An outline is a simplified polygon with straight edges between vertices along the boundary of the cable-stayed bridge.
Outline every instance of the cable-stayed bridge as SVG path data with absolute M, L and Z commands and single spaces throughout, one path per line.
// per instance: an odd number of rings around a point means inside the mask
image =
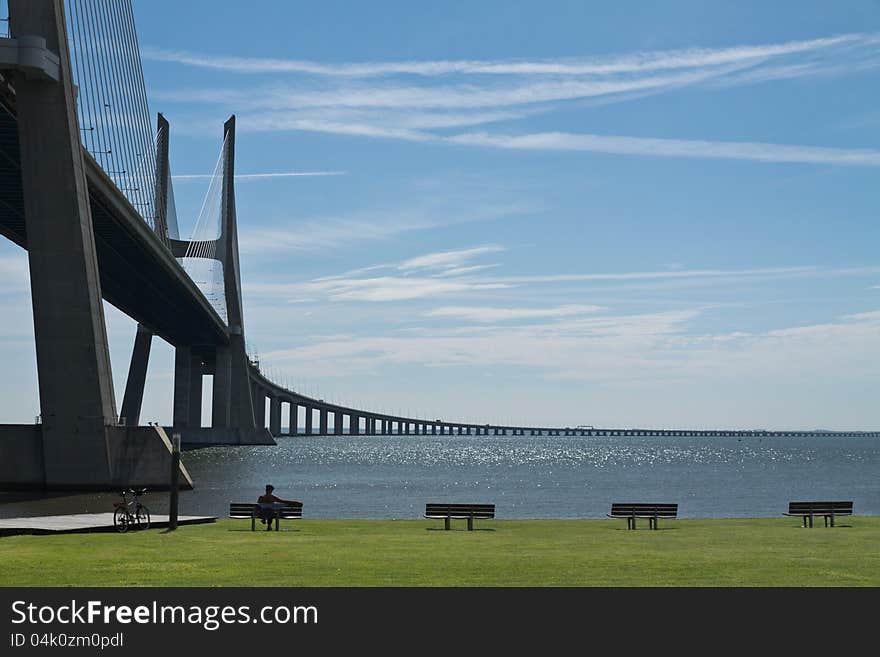
M 289 433 L 343 434 L 364 434 L 638 435 L 683 432 L 622 429 L 518 427 L 396 416 L 337 405 L 303 395 L 269 380 L 246 352 L 234 187 L 235 117 L 224 123 L 222 148 L 205 199 L 189 240 L 179 235 L 169 157 L 171 127 L 161 114 L 154 124 L 149 113 L 131 0 L 9 0 L 9 37 L 0 39 L 0 233 L 28 251 L 38 372 L 41 416 L 37 425 L 0 425 L 0 487 L 102 489 L 131 485 L 166 486 L 171 460 L 168 433 L 161 427 L 140 426 L 140 410 L 153 335 L 175 346 L 173 428 L 189 444 L 272 444 L 281 431 L 284 410 Z M 121 409 L 114 396 L 102 301 L 110 303 L 139 322 Z M 210 427 L 202 429 L 202 382 L 205 375 L 213 376 Z M 796 432 L 701 431 L 692 435 L 792 435 Z M 182 468 L 184 486 L 193 484 Z

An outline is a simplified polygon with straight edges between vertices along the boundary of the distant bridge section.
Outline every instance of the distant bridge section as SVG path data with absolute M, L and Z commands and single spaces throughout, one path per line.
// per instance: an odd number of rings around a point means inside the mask
M 880 438 L 880 431 L 789 431 L 712 429 L 708 430 L 672 429 L 523 426 L 466 423 L 449 420 L 404 417 L 386 414 L 329 403 L 294 392 L 269 380 L 255 363 L 251 363 L 249 371 L 253 392 L 255 419 L 258 426 L 266 426 L 265 408 L 267 398 L 269 402 L 268 429 L 273 436 L 286 435 L 431 435 L 592 436 L 634 437 L 642 436 L 745 437 L 865 437 Z M 304 424 L 299 423 L 300 409 L 303 409 Z M 288 432 L 281 433 L 285 425 Z

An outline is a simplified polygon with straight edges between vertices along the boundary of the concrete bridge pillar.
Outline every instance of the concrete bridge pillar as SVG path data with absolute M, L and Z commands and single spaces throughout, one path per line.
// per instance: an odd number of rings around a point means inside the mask
M 321 408 L 319 411 L 319 434 L 323 436 L 328 435 L 328 412 L 326 408 Z
M 304 406 L 305 418 L 304 429 L 306 435 L 313 435 L 313 417 L 314 411 L 313 407 L 306 405 Z
M 265 400 L 266 396 L 264 390 L 258 385 L 254 383 L 252 396 L 254 410 L 255 426 L 260 427 L 260 428 L 265 427 L 266 418 L 265 417 Z
M 189 347 L 176 347 L 175 352 L 175 364 L 173 388 L 173 428 L 185 428 L 189 427 L 190 403 L 191 359 L 191 353 Z
M 297 435 L 299 431 L 298 426 L 298 413 L 299 405 L 294 401 L 290 401 L 290 408 L 289 433 L 291 435 Z
M 354 414 L 350 414 L 349 419 L 349 435 L 360 435 L 360 416 Z
M 281 429 L 281 399 L 277 395 L 270 398 L 270 410 L 269 427 L 270 433 L 274 436 L 280 435 Z

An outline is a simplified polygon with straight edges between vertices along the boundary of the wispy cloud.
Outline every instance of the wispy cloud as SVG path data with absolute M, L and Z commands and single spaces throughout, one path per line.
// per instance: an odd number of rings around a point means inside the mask
M 240 236 L 240 248 L 246 252 L 273 253 L 298 250 L 336 249 L 348 244 L 390 238 L 403 233 L 469 223 L 498 220 L 525 215 L 536 210 L 538 206 L 531 202 L 494 203 L 475 199 L 467 211 L 453 210 L 433 201 L 428 206 L 359 212 L 344 216 L 328 216 L 296 218 L 289 219 L 289 227 L 253 228 Z
M 590 150 L 597 152 L 671 156 L 716 157 L 785 162 L 875 165 L 876 152 L 742 142 L 742 144 L 592 135 L 570 135 L 555 132 L 518 136 L 471 133 L 450 136 L 449 131 L 514 121 L 552 111 L 569 102 L 621 102 L 687 87 L 715 88 L 818 75 L 841 75 L 880 66 L 880 34 L 850 34 L 770 44 L 628 53 L 592 57 L 543 60 L 488 60 L 324 63 L 308 61 L 207 55 L 147 48 L 144 55 L 149 59 L 233 72 L 274 76 L 255 89 L 225 88 L 153 90 L 154 98 L 191 105 L 213 105 L 237 112 L 241 131 L 301 131 L 417 142 L 444 142 L 508 148 Z M 176 129 L 197 134 L 213 123 L 201 117 L 182 117 Z
M 510 287 L 502 283 L 482 283 L 464 280 L 421 277 L 406 277 L 382 276 L 366 278 L 328 278 L 295 284 L 261 283 L 245 284 L 244 288 L 251 293 L 289 300 L 300 295 L 318 295 L 331 301 L 387 302 L 396 301 L 403 301 L 455 294 L 459 295 L 476 291 L 495 290 Z
M 462 269 L 469 260 L 482 255 L 503 251 L 506 249 L 499 245 L 487 245 L 483 246 L 465 249 L 439 252 L 424 255 L 409 259 L 398 265 L 398 269 L 403 271 L 422 270 L 448 270 Z
M 347 336 L 343 339 L 314 337 L 305 346 L 265 353 L 266 360 L 285 368 L 335 372 L 341 375 L 369 371 L 390 363 L 417 363 L 422 366 L 446 366 L 477 367 L 501 365 L 527 367 L 546 377 L 639 385 L 661 381 L 710 381 L 716 386 L 723 379 L 773 376 L 775 380 L 799 380 L 810 376 L 851 379 L 877 376 L 875 363 L 880 350 L 880 312 L 862 313 L 819 324 L 793 326 L 761 332 L 690 334 L 692 324 L 701 314 L 698 309 L 658 313 L 574 318 L 538 324 L 410 331 L 388 336 Z
M 251 181 L 303 177 L 315 177 L 336 176 L 345 175 L 345 171 L 304 171 L 302 172 L 279 172 L 261 173 L 235 174 L 235 181 Z M 202 174 L 173 174 L 172 178 L 176 181 L 183 181 L 207 180 L 212 178 L 213 174 L 204 173 Z
M 321 76 L 366 77 L 397 75 L 435 76 L 455 74 L 508 75 L 602 75 L 646 72 L 682 68 L 728 65 L 733 63 L 754 62 L 776 57 L 862 43 L 872 40 L 874 35 L 846 34 L 840 36 L 782 43 L 712 49 L 696 48 L 599 57 L 528 61 L 450 60 L 382 62 L 354 62 L 334 64 L 305 60 L 210 55 L 151 47 L 142 48 L 142 55 L 144 59 L 245 74 L 305 74 Z
M 554 132 L 513 136 L 509 135 L 493 135 L 483 132 L 457 135 L 447 139 L 453 143 L 509 149 L 536 150 L 581 151 L 623 155 L 749 160 L 755 161 L 834 165 L 867 166 L 880 166 L 880 151 L 871 149 L 851 149 L 750 142 L 733 142 L 647 138 Z
M 570 304 L 547 308 L 511 308 L 460 306 L 445 306 L 427 312 L 424 316 L 449 318 L 481 323 L 492 323 L 501 321 L 555 318 L 568 317 L 593 313 L 602 310 L 602 306 L 578 304 Z

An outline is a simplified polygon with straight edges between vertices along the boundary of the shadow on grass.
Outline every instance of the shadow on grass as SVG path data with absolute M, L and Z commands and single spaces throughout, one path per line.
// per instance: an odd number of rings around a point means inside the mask
M 614 531 L 635 532 L 646 532 L 669 531 L 678 531 L 682 529 L 680 527 L 666 526 L 664 527 L 659 527 L 656 529 L 650 529 L 646 527 L 638 527 L 635 529 L 631 530 L 625 527 L 614 528 Z
M 494 532 L 497 530 L 493 528 L 482 528 L 476 527 L 472 530 L 462 529 L 453 529 L 447 530 L 443 528 L 439 527 L 429 527 L 424 529 L 425 531 L 434 532 L 466 532 L 470 531 L 475 532 Z
M 267 530 L 264 528 L 257 528 L 256 530 L 252 530 L 248 528 L 230 528 L 226 530 L 229 532 L 243 532 L 256 534 L 261 533 L 298 533 L 302 531 L 298 529 L 291 529 Z

